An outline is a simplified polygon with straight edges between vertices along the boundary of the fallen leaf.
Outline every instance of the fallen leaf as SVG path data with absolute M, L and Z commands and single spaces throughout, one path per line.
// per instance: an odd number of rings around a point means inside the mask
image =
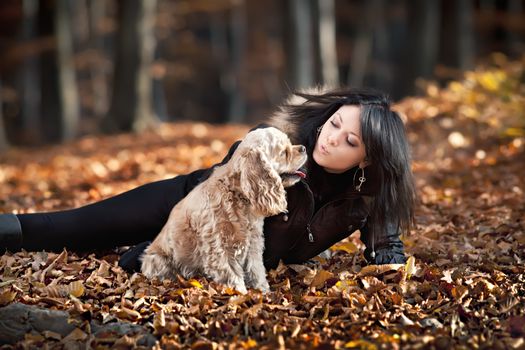
M 345 348 L 351 348 L 349 349 L 357 348 L 361 350 L 376 350 L 377 346 L 373 343 L 363 340 L 354 340 L 346 343 L 344 345 Z
M 343 251 L 349 254 L 353 254 L 357 252 L 359 250 L 358 249 L 354 243 L 350 241 L 345 241 L 334 244 L 330 249 L 330 250 L 335 251 Z
M 6 289 L 0 293 L 0 306 L 3 306 L 8 304 L 14 300 L 16 298 L 17 292 L 13 291 L 9 289 Z
M 362 268 L 360 272 L 359 271 L 358 276 L 378 275 L 391 271 L 396 271 L 405 266 L 402 264 L 384 264 L 382 265 L 368 265 Z
M 405 266 L 406 278 L 409 279 L 414 275 L 416 274 L 417 270 L 416 263 L 415 265 L 415 260 L 414 256 L 410 256 L 407 260 Z
M 63 342 L 76 341 L 81 341 L 86 340 L 88 336 L 85 332 L 78 328 L 76 328 L 70 332 L 67 336 L 63 338 Z
M 324 270 L 319 270 L 315 276 L 314 277 L 310 284 L 310 287 L 318 288 L 323 286 L 328 279 L 333 278 L 334 274 L 328 271 Z
M 188 281 L 190 285 L 191 285 L 197 288 L 202 289 L 203 289 L 203 288 L 202 284 L 198 281 L 194 279 L 192 279 Z

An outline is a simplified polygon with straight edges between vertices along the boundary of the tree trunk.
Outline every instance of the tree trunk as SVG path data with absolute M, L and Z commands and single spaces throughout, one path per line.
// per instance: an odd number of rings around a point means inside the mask
M 388 11 L 387 6 L 392 5 L 392 4 L 384 0 L 375 0 L 375 25 L 373 29 L 373 45 L 370 65 L 370 69 L 372 80 L 371 84 L 384 91 L 390 91 L 393 80 L 390 59 L 390 55 L 389 40 L 387 30 L 386 15 Z
M 459 67 L 463 70 L 471 69 L 474 65 L 475 52 L 474 33 L 474 5 L 472 0 L 456 0 L 457 12 L 457 26 L 458 30 L 456 35 L 458 36 L 457 46 L 458 54 Z
M 338 64 L 337 59 L 335 6 L 335 0 L 318 0 L 319 12 L 319 44 L 320 48 L 321 70 L 323 83 L 328 85 L 335 86 L 339 85 Z
M 405 63 L 406 71 L 403 75 L 407 79 L 399 83 L 405 84 L 404 90 L 410 90 L 413 88 L 415 80 L 419 77 L 428 78 L 433 78 L 434 68 L 438 61 L 440 39 L 441 11 L 441 2 L 430 1 L 408 0 L 406 11 L 409 13 L 409 17 L 407 45 L 403 55 Z
M 243 65 L 247 32 L 246 13 L 246 6 L 244 0 L 239 0 L 232 9 L 230 30 L 231 32 L 230 65 L 229 69 L 230 75 L 228 90 L 229 96 L 229 112 L 228 121 L 238 123 L 243 121 L 246 113 L 246 109 L 244 96 L 240 81 L 241 75 L 243 71 Z
M 40 89 L 41 84 L 38 69 L 38 59 L 33 54 L 23 60 L 23 66 L 20 71 L 20 75 L 21 107 L 21 114 L 22 118 L 21 129 L 21 136 L 24 143 L 36 144 L 40 142 L 42 137 L 41 132 L 39 114 L 41 100 Z M 22 5 L 23 15 L 21 39 L 24 43 L 36 39 L 37 29 L 37 15 L 39 3 L 38 0 L 24 0 Z
M 70 20 L 71 16 L 71 5 L 70 0 L 56 0 L 55 25 L 55 30 L 57 41 L 57 55 L 58 77 L 59 96 L 61 108 L 61 140 L 65 141 L 74 139 L 78 133 L 79 115 L 79 105 L 75 69 L 73 61 L 73 27 Z
M 519 55 L 522 51 L 523 37 L 519 35 L 513 30 L 512 30 L 507 27 L 505 31 L 505 45 L 506 51 L 511 55 Z M 523 14 L 524 6 L 523 1 L 519 0 L 508 0 L 506 16 L 516 16 L 519 14 Z
M 304 88 L 313 85 L 315 81 L 314 76 L 315 67 L 314 66 L 314 60 L 315 54 L 312 40 L 313 36 L 312 11 L 312 4 L 310 0 L 290 0 L 290 11 L 292 30 L 292 38 L 289 42 L 290 47 L 286 52 L 290 52 L 291 60 L 290 68 L 293 70 L 293 88 Z
M 41 53 L 39 61 L 40 87 L 41 94 L 40 123 L 41 132 L 43 136 L 43 141 L 50 142 L 59 142 L 61 139 L 61 132 L 60 127 L 62 123 L 61 116 L 61 109 L 58 78 L 59 74 L 57 64 L 58 63 L 56 50 L 50 50 Z M 38 27 L 39 36 L 54 36 L 56 33 L 54 24 L 55 12 L 55 3 L 51 0 L 43 0 L 39 2 L 38 11 Z
M 150 71 L 154 53 L 155 39 L 153 27 L 155 16 L 156 0 L 118 0 L 118 6 L 119 28 L 118 27 L 114 78 L 113 83 L 113 93 L 110 110 L 103 124 L 103 128 L 106 132 L 129 131 L 140 131 L 156 125 L 158 120 L 153 111 L 152 102 L 152 81 Z
M 91 92 L 94 97 L 93 113 L 97 119 L 101 119 L 108 111 L 108 88 L 107 73 L 103 65 L 94 64 L 90 68 Z M 103 0 L 92 0 L 88 2 L 89 22 L 89 48 L 99 53 L 101 58 L 105 52 L 104 43 L 99 34 L 99 26 L 105 15 L 105 8 L 106 2 Z
M 2 152 L 8 149 L 9 145 L 4 125 L 3 116 L 3 103 L 2 88 L 1 79 L 0 81 L 0 152 Z
M 432 77 L 434 68 L 437 62 L 438 51 L 439 47 L 439 26 L 441 14 L 441 10 L 439 2 L 435 1 L 425 1 L 420 20 L 419 43 L 420 41 L 420 55 L 418 67 L 419 75 L 429 78 Z
M 366 2 L 364 11 L 361 23 L 358 24 L 358 32 L 352 50 L 352 60 L 347 81 L 350 87 L 362 87 L 364 84 L 370 59 L 372 55 L 373 36 L 373 31 L 375 26 L 378 22 L 378 14 L 383 4 L 383 0 L 371 0 Z

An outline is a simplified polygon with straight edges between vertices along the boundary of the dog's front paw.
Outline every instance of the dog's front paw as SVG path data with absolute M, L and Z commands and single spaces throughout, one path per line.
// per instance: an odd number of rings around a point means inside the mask
M 161 279 L 166 278 L 170 276 L 169 262 L 163 257 L 157 254 L 151 253 L 145 253 L 140 260 L 142 260 L 141 271 L 147 278 L 152 278 L 157 277 Z
M 233 286 L 233 288 L 242 294 L 247 294 L 248 292 L 248 291 L 245 285 L 243 284 L 237 284 Z
M 270 288 L 269 284 L 265 278 L 264 280 L 254 284 L 253 288 L 260 290 L 263 293 L 268 293 L 270 292 Z

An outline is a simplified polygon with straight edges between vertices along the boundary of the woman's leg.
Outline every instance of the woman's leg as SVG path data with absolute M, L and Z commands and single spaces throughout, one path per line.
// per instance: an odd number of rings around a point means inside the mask
M 64 247 L 73 250 L 83 251 L 83 250 L 112 248 L 121 245 L 130 245 L 154 238 L 160 231 L 166 221 L 173 206 L 187 194 L 187 174 L 171 179 L 153 182 L 104 200 L 75 209 L 44 213 L 22 214 L 17 215 L 21 225 L 22 237 L 22 248 L 29 250 L 60 250 Z

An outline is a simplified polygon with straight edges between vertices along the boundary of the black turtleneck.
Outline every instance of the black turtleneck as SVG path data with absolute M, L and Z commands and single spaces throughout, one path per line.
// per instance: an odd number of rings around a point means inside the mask
M 347 191 L 352 184 L 353 175 L 357 169 L 355 168 L 350 169 L 345 172 L 337 174 L 327 172 L 313 161 L 309 162 L 306 181 L 314 195 L 315 203 L 315 211 L 331 200 L 337 195 Z

